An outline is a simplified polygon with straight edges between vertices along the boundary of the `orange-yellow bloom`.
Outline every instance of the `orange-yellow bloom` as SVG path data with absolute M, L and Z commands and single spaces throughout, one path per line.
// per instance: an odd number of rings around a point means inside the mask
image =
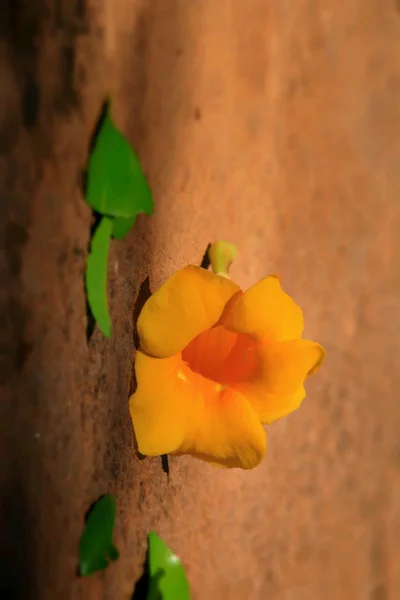
M 130 411 L 140 454 L 151 456 L 166 454 L 188 454 L 219 466 L 251 469 L 259 464 L 266 452 L 266 434 L 262 425 L 283 417 L 298 408 L 305 396 L 304 379 L 318 369 L 326 353 L 318 343 L 302 340 L 303 316 L 300 307 L 282 290 L 277 276 L 268 276 L 244 292 L 230 279 L 190 264 L 173 274 L 145 304 L 137 322 L 140 345 L 135 362 L 137 389 L 130 399 Z

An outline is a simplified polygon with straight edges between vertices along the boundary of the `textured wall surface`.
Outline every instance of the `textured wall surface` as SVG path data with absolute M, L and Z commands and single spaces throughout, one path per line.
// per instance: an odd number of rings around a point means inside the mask
M 400 327 L 400 4 L 394 0 L 299 0 L 295 2 L 264 0 L 29 0 L 1 3 L 0 146 L 1 239 L 7 249 L 1 256 L 1 364 L 0 449 L 2 588 L 10 598 L 50 600 L 128 600 L 142 571 L 148 529 L 155 529 L 184 560 L 195 600 L 394 600 L 400 597 L 400 377 L 398 362 Z M 305 310 L 307 336 L 324 344 L 330 353 L 323 369 L 308 384 L 308 396 L 300 411 L 269 427 L 269 452 L 262 466 L 253 472 L 223 471 L 188 458 L 171 458 L 169 484 L 159 459 L 137 459 L 127 405 L 132 374 L 134 305 L 141 285 L 149 275 L 153 290 L 179 266 L 200 261 L 208 242 L 217 238 L 233 241 L 240 249 L 232 274 L 245 288 L 267 272 L 279 273 L 283 284 Z M 108 342 L 97 331 L 87 344 L 83 276 L 92 217 L 81 196 L 80 183 L 91 135 L 105 95 L 112 92 L 114 117 L 139 153 L 155 195 L 155 217 L 140 219 L 125 241 L 112 243 L 109 291 L 114 334 Z M 82 580 L 76 579 L 77 547 L 87 506 L 106 491 L 118 497 L 116 540 L 122 558 L 104 573 Z

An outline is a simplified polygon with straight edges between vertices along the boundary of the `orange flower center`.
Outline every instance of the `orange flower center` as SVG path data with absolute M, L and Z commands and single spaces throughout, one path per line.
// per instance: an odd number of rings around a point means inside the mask
M 182 358 L 192 372 L 225 386 L 231 386 L 237 383 L 250 379 L 257 369 L 258 364 L 255 349 L 255 341 L 250 335 L 232 333 L 222 325 L 218 325 L 202 333 L 192 340 L 182 352 Z

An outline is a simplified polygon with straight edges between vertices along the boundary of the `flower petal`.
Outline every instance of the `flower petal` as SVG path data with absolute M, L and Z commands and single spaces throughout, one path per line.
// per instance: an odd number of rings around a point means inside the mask
M 305 387 L 302 384 L 295 393 L 289 396 L 274 394 L 266 392 L 262 393 L 254 393 L 254 391 L 246 390 L 246 396 L 256 412 L 262 424 L 269 424 L 288 415 L 299 407 L 306 395 Z
M 255 411 L 245 397 L 237 391 L 220 386 L 214 382 L 205 379 L 198 375 L 194 375 L 194 379 L 199 378 L 203 381 L 201 386 L 194 380 L 193 390 L 198 392 L 192 399 L 191 416 L 190 423 L 186 439 L 175 454 L 190 454 L 197 458 L 221 467 L 232 468 L 252 469 L 260 463 L 266 452 L 266 434 Z
M 245 397 L 237 391 L 226 388 L 193 372 L 183 363 L 180 355 L 162 359 L 150 357 L 139 350 L 136 354 L 135 368 L 138 385 L 136 392 L 130 397 L 130 410 L 139 452 L 150 457 L 168 453 L 190 454 L 197 458 L 222 467 L 239 467 L 245 469 L 252 469 L 260 463 L 266 451 L 266 434 L 255 411 Z
M 250 385 L 254 388 L 259 388 L 274 394 L 287 395 L 293 395 L 303 383 L 310 372 L 314 373 L 321 364 L 325 356 L 325 351 L 323 347 L 315 342 L 300 339 L 280 342 L 262 344 L 257 347 L 257 351 L 259 359 L 259 367 L 258 371 L 251 381 L 247 382 L 246 385 Z
M 228 300 L 241 289 L 230 280 L 193 265 L 189 265 L 173 274 L 146 302 L 138 319 L 137 328 L 142 349 L 151 355 L 162 358 L 172 356 L 179 352 L 196 336 L 214 325 L 220 317 Z
M 137 350 L 135 360 L 135 370 L 137 382 L 137 389 L 130 399 L 130 412 L 139 452 L 149 456 L 157 456 L 174 451 L 181 445 L 185 437 L 187 428 L 187 408 L 190 404 L 191 399 L 187 394 L 187 389 L 179 375 L 181 364 L 180 355 L 163 359 L 153 358 Z
M 304 325 L 302 310 L 289 295 L 282 290 L 279 280 L 276 276 L 268 276 L 250 288 L 238 297 L 236 302 L 232 302 L 232 310 L 225 316 L 224 323 L 231 331 L 246 333 L 261 339 L 267 339 L 273 341 L 279 341 L 297 339 L 302 336 Z

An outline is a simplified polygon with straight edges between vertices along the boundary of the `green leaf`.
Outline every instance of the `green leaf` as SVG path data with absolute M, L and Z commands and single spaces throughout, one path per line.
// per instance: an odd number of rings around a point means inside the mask
M 90 253 L 87 260 L 86 273 L 86 285 L 88 302 L 92 313 L 101 331 L 106 337 L 110 337 L 111 333 L 111 321 L 108 309 L 107 292 L 107 281 L 108 259 L 110 240 L 113 224 L 113 219 L 103 216 L 93 235 L 91 243 Z
M 109 560 L 113 561 L 119 559 L 119 554 L 112 541 L 116 515 L 116 501 L 114 496 L 110 495 L 105 495 L 98 500 L 89 513 L 79 546 L 79 568 L 81 576 L 86 576 L 96 571 L 105 569 L 109 565 Z
M 86 269 L 86 277 L 87 299 L 93 315 L 102 333 L 109 338 L 111 334 L 111 320 L 109 315 L 107 297 L 107 262 L 111 235 L 117 239 L 123 239 L 134 223 L 138 213 L 152 214 L 154 207 L 151 192 L 137 157 L 127 140 L 112 122 L 109 112 L 109 106 L 106 104 L 87 167 L 86 202 L 97 212 L 104 216 L 93 236 Z
M 119 240 L 123 238 L 129 231 L 133 225 L 136 219 L 136 216 L 130 218 L 116 217 L 113 222 L 113 228 L 112 233 L 113 237 Z
M 97 135 L 94 147 L 89 159 L 87 171 L 87 180 L 86 199 L 89 205 L 96 211 L 105 215 L 130 219 L 143 212 L 149 215 L 153 212 L 154 207 L 151 192 L 137 157 L 128 141 L 111 121 L 108 106 Z
M 149 572 L 150 580 L 147 600 L 190 600 L 190 591 L 189 586 L 182 564 L 178 558 L 168 547 L 154 531 L 150 531 L 148 538 L 149 550 L 148 554 L 149 558 Z

